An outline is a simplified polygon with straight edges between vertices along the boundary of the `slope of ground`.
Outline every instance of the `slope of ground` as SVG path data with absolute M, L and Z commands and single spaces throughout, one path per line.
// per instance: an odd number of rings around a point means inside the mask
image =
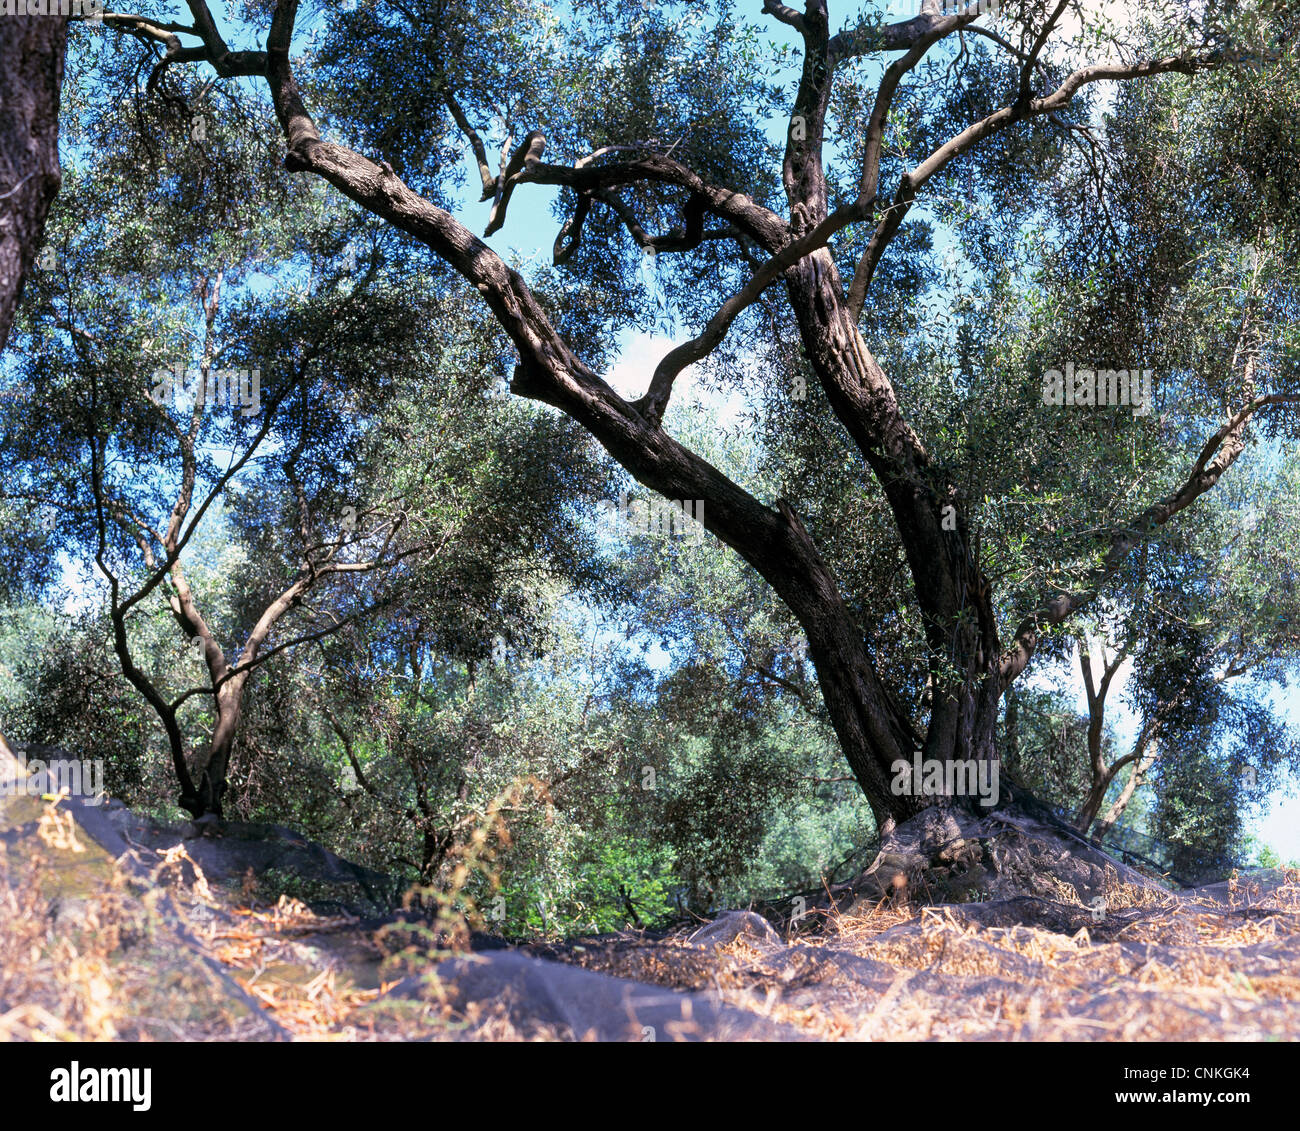
M 1294 1039 L 1300 1035 L 1300 875 L 1256 873 L 1210 888 L 1174 893 L 1093 860 L 1086 864 L 1094 886 L 958 903 L 927 903 L 920 891 L 881 896 L 871 882 L 830 894 L 825 906 L 773 921 L 744 911 L 663 936 L 641 932 L 515 947 L 476 937 L 469 954 L 447 955 L 429 924 L 407 917 L 366 917 L 366 902 L 381 895 L 381 879 L 279 828 L 168 826 L 72 799 L 41 800 L 38 788 L 0 799 L 0 1038 L 339 1040 L 430 1039 L 894 1039 L 1085 1040 Z M 312 906 L 273 891 L 275 875 L 294 876 L 321 894 Z

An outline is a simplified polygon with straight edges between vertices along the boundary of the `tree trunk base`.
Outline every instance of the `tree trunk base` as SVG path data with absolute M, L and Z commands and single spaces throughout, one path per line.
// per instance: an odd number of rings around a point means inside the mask
M 851 903 L 890 900 L 942 904 L 1016 900 L 1029 897 L 1078 907 L 1088 912 L 1087 918 L 1100 921 L 1114 892 L 1125 887 L 1161 891 L 1160 884 L 1095 847 L 1026 792 L 1009 789 L 1002 805 L 986 810 L 937 805 L 887 831 L 875 861 L 839 893 L 831 892 L 842 907 L 844 896 L 851 896 Z

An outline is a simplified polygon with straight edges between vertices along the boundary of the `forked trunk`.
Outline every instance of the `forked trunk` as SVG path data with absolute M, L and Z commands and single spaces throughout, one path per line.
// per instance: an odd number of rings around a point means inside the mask
M 932 690 L 923 738 L 907 721 L 904 745 L 875 743 L 860 717 L 880 712 L 887 703 L 874 681 L 857 680 L 851 655 L 834 655 L 834 641 L 819 652 L 812 627 L 788 594 L 781 593 L 804 624 L 830 715 L 851 767 L 878 816 L 901 822 L 951 795 L 920 792 L 921 783 L 900 781 L 898 759 L 936 769 L 945 782 L 971 782 L 976 763 L 997 763 L 996 728 L 1003 688 L 997 664 L 1000 651 L 988 583 L 978 568 L 959 499 L 933 472 L 928 455 L 903 420 L 890 383 L 869 351 L 840 295 L 840 281 L 832 258 L 825 251 L 813 253 L 787 274 L 787 287 L 809 358 L 836 414 L 854 440 L 886 496 L 907 559 L 924 625 Z M 967 764 L 960 775 L 947 768 L 954 763 Z M 996 779 L 986 765 L 983 781 Z
M 1094 779 L 1088 794 L 1075 817 L 1074 825 L 1082 833 L 1087 834 L 1096 820 L 1100 812 L 1112 780 L 1112 776 L 1108 774 L 1099 779 Z
M 224 683 L 216 695 L 216 717 L 203 767 L 197 776 L 197 784 L 190 790 L 183 789 L 178 803 L 195 818 L 210 814 L 219 818 L 224 816 L 223 800 L 226 793 L 229 766 L 242 716 L 242 699 L 244 679 L 237 677 Z

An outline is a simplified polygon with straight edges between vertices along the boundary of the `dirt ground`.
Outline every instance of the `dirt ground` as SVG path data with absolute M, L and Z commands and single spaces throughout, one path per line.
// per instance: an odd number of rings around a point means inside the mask
M 149 845 L 112 840 L 120 825 L 25 796 L 0 803 L 0 1039 L 474 1040 L 505 1039 L 1064 1040 L 1125 1041 L 1297 1039 L 1300 1035 L 1300 873 L 1255 872 L 1212 887 L 1177 893 L 1119 880 L 1085 904 L 1071 893 L 942 905 L 892 899 L 833 906 L 777 927 L 754 912 L 739 911 L 661 936 L 641 932 L 511 947 L 478 935 L 467 952 L 448 954 L 428 925 L 324 912 L 250 882 L 211 882 L 183 835 Z

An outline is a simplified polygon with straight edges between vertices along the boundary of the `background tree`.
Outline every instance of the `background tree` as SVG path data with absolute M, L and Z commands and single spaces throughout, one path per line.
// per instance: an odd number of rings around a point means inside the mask
M 170 106 L 158 107 L 161 139 L 104 135 L 94 173 L 69 177 L 74 198 L 52 231 L 62 266 L 36 279 L 12 379 L 15 388 L 38 391 L 50 414 L 35 425 L 21 401 L 13 399 L 5 441 L 15 473 L 5 496 L 59 517 L 49 541 L 103 574 L 115 652 L 124 675 L 162 721 L 185 809 L 219 814 L 250 677 L 260 663 L 379 610 L 436 558 L 475 568 L 480 591 L 491 587 L 504 554 L 556 534 L 556 493 L 581 486 L 583 457 L 561 428 L 520 420 L 510 432 L 471 409 L 436 419 L 441 399 L 487 396 L 492 351 L 474 341 L 475 327 L 456 315 L 457 296 L 431 285 L 399 287 L 380 240 L 361 254 L 339 246 L 336 217 L 321 217 L 309 191 L 287 194 L 263 177 L 239 201 L 213 187 L 225 170 L 255 166 L 260 139 L 252 123 L 234 117 L 217 137 L 168 130 Z M 202 526 L 221 510 L 239 545 L 220 567 L 245 574 L 224 610 L 205 603 L 192 581 L 190 546 Z M 163 597 L 179 632 L 162 676 L 141 658 L 131 628 L 137 610 Z M 431 377 L 429 392 L 386 413 L 398 374 L 412 365 Z M 524 497 L 528 504 L 487 523 L 474 511 L 476 490 L 487 504 L 486 482 L 499 492 L 499 508 Z M 431 451 L 393 455 L 430 428 L 440 443 Z M 206 751 L 192 764 L 184 731 L 207 731 Z M 480 376 L 477 387 L 444 383 L 463 364 Z M 138 160 L 170 172 L 165 180 L 137 178 Z M 172 235 L 166 249 L 155 238 L 159 227 Z M 209 710 L 185 711 L 199 697 Z M 493 600 L 511 600 L 504 584 Z M 91 131 L 107 129 L 101 113 Z

